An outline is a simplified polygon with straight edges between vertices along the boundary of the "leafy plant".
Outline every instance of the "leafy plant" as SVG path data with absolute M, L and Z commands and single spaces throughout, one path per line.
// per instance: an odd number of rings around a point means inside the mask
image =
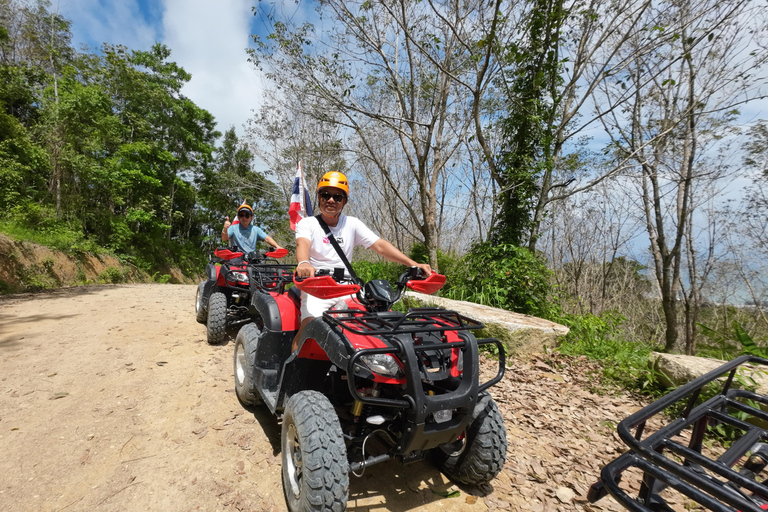
M 721 359 L 731 359 L 740 354 L 747 354 L 759 357 L 768 358 L 768 347 L 759 347 L 752 337 L 744 328 L 739 321 L 735 320 L 731 323 L 732 331 L 723 333 L 702 324 L 696 324 L 700 327 L 702 334 L 712 341 L 721 351 Z
M 568 326 L 571 330 L 557 350 L 563 354 L 577 356 L 583 355 L 600 363 L 603 367 L 603 377 L 611 383 L 646 393 L 654 394 L 658 392 L 658 380 L 656 375 L 648 369 L 648 356 L 653 348 L 650 344 L 627 342 L 622 337 L 621 325 L 624 320 L 622 316 L 612 312 L 606 312 L 600 317 L 593 315 L 567 315 L 560 317 L 558 321 Z
M 123 281 L 125 277 L 123 273 L 119 268 L 114 267 L 110 267 L 99 274 L 99 279 L 107 283 L 117 284 Z
M 448 280 L 452 285 L 440 293 L 445 297 L 458 300 L 465 300 L 495 307 L 546 318 L 551 318 L 557 314 L 556 308 L 548 299 L 551 289 L 549 280 L 550 274 L 543 261 L 526 249 L 509 244 L 494 244 L 486 242 L 475 246 L 470 253 L 455 264 Z

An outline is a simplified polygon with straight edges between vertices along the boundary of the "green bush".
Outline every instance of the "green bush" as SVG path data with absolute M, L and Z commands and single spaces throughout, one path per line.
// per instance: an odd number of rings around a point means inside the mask
M 463 300 L 546 318 L 551 318 L 558 313 L 556 307 L 547 300 L 551 291 L 550 272 L 543 261 L 526 249 L 507 244 L 494 245 L 487 242 L 475 246 L 469 254 L 452 265 L 451 273 L 447 275 L 450 286 L 446 286 L 440 293 L 445 297 L 458 300 Z
M 380 262 L 358 261 L 351 264 L 359 278 L 366 282 L 375 279 L 381 279 L 386 280 L 394 285 L 398 278 L 406 269 L 402 265 L 390 262 Z
M 441 250 L 437 250 L 438 270 L 441 274 L 448 276 L 456 274 L 455 273 L 456 266 L 463 260 L 453 253 L 445 253 Z M 429 256 L 426 247 L 423 243 L 416 243 L 411 249 L 409 256 L 410 258 L 419 263 L 429 263 Z M 446 285 L 446 289 L 452 285 L 447 280 Z
M 121 269 L 114 267 L 110 267 L 99 274 L 99 279 L 107 283 L 117 284 L 123 281 L 125 277 Z

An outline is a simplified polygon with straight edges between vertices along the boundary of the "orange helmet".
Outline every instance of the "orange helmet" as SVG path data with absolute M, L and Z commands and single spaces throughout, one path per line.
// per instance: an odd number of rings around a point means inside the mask
M 349 197 L 349 184 L 346 176 L 340 172 L 333 171 L 331 172 L 326 172 L 321 178 L 317 187 L 317 191 L 326 187 L 335 187 L 343 190 Z
M 244 199 L 244 203 L 239 206 L 237 210 L 238 214 L 241 210 L 248 210 L 253 216 L 253 208 L 246 203 Z

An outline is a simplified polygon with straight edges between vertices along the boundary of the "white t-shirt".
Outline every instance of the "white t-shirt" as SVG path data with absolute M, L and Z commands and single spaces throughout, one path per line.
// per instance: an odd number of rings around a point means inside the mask
M 303 238 L 310 240 L 309 263 L 316 269 L 346 268 L 344 264 L 326 236 L 323 230 L 315 217 L 308 217 L 301 220 L 296 227 L 296 239 Z M 361 246 L 368 248 L 380 238 L 357 218 L 341 214 L 336 226 L 329 226 L 332 233 L 348 260 L 351 260 L 354 247 Z

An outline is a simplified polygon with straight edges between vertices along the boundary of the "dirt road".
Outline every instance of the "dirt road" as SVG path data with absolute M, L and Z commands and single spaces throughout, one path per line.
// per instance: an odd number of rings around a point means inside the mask
M 196 286 L 166 285 L 120 285 L 66 289 L 42 294 L 0 297 L 0 511 L 285 511 L 280 476 L 279 423 L 269 412 L 244 410 L 233 393 L 232 341 L 217 347 L 205 342 L 205 327 L 194 321 L 193 305 Z M 394 461 L 370 468 L 362 478 L 350 478 L 349 511 L 366 511 L 585 510 L 585 490 L 597 476 L 601 463 L 620 449 L 609 428 L 601 422 L 618 420 L 637 404 L 593 395 L 584 389 L 587 378 L 566 364 L 556 370 L 539 361 L 520 362 L 493 391 L 507 423 L 510 456 L 488 496 L 476 496 L 458 488 L 423 461 L 405 467 Z M 608 498 L 600 505 L 619 510 Z

